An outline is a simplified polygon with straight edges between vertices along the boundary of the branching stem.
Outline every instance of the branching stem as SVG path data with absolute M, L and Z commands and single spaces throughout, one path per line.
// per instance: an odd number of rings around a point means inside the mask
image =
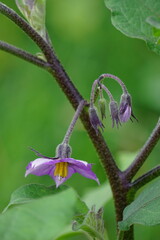
M 160 165 L 157 166 L 146 173 L 137 179 L 131 184 L 132 188 L 136 191 L 149 182 L 153 180 L 159 176 L 160 176 Z
M 7 52 L 19 57 L 22 59 L 34 64 L 42 68 L 46 69 L 50 68 L 50 64 L 49 64 L 43 60 L 23 50 L 14 46 L 3 41 L 0 41 L 0 49 Z
M 39 47 L 45 56 L 47 61 L 50 66 L 48 70 L 55 78 L 57 82 L 63 91 L 74 108 L 76 109 L 81 101 L 84 100 L 80 93 L 75 87 L 67 74 L 57 58 L 53 50 L 50 46 L 31 26 L 22 18 L 14 11 L 2 3 L 0 1 L 0 12 L 6 16 L 22 29 Z M 108 176 L 115 199 L 121 199 L 121 196 L 118 194 L 120 186 L 120 179 L 118 175 L 119 170 L 107 145 L 101 133 L 97 135 L 93 127 L 91 126 L 88 113 L 84 108 L 82 112 L 81 117 L 82 122 L 88 133 L 99 155 L 102 164 Z M 115 201 L 116 205 L 116 209 L 119 209 L 120 200 Z M 117 219 L 121 219 L 121 213 L 117 210 Z
M 80 116 L 81 120 L 89 135 L 101 160 L 101 162 L 109 179 L 111 186 L 115 203 L 116 213 L 117 222 L 122 220 L 122 216 L 124 208 L 134 199 L 132 198 L 128 199 L 129 191 L 133 188 L 138 189 L 146 183 L 160 175 L 160 166 L 153 169 L 136 180 L 132 183 L 130 182 L 149 155 L 158 141 L 160 137 L 160 119 L 158 122 L 150 137 L 135 159 L 133 163 L 129 166 L 127 170 L 123 172 L 120 171 L 103 137 L 100 132 L 96 133 L 90 122 L 87 107 L 79 110 L 83 110 Z M 11 45 L 0 41 L 0 49 L 4 50 L 34 64 L 47 70 L 52 74 L 74 108 L 76 110 L 78 106 L 83 107 L 80 103 L 84 103 L 85 101 L 68 76 L 55 54 L 53 49 L 31 26 L 22 18 L 14 11 L 2 3 L 0 1 L 0 13 L 4 14 L 24 31 L 37 45 L 41 50 L 46 58 L 46 62 L 38 58 L 33 55 Z M 100 81 L 104 78 L 111 78 L 117 81 L 121 86 L 123 91 L 126 93 L 128 92 L 126 87 L 122 81 L 117 77 L 111 74 L 102 74 L 95 82 L 92 88 L 92 92 L 95 92 L 95 90 L 97 83 L 96 81 Z M 133 240 L 133 227 L 130 230 L 124 233 L 123 240 Z M 92 93 L 91 100 L 92 105 L 94 101 L 94 96 Z M 66 138 L 68 141 L 70 132 L 67 132 L 68 136 Z M 68 131 L 72 131 L 72 127 L 71 129 Z
M 157 124 L 155 128 L 153 130 L 150 136 L 138 154 L 133 162 L 124 173 L 127 180 L 128 179 L 129 181 L 133 178 L 144 163 L 147 158 L 152 151 L 155 146 L 160 138 L 160 119 L 159 119 Z

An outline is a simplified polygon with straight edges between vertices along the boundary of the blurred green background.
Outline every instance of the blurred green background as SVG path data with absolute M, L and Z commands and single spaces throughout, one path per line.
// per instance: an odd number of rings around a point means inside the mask
M 56 52 L 69 75 L 78 89 L 85 98 L 89 99 L 92 82 L 102 73 L 111 73 L 120 77 L 126 84 L 132 96 L 134 112 L 139 122 L 128 122 L 119 129 L 112 129 L 109 113 L 105 122 L 105 129 L 104 136 L 119 165 L 123 168 L 132 161 L 134 155 L 141 147 L 149 135 L 158 119 L 160 107 L 160 57 L 151 52 L 141 40 L 128 38 L 114 28 L 111 23 L 109 10 L 105 6 L 103 0 L 47 0 L 47 11 L 46 24 Z M 47 176 L 39 177 L 31 175 L 24 179 L 25 168 L 28 163 L 37 157 L 28 149 L 28 145 L 48 156 L 54 156 L 56 147 L 62 140 L 74 112 L 71 106 L 53 78 L 45 71 L 5 52 L 0 51 L 0 149 L 0 161 L 1 165 L 0 182 L 0 210 L 4 208 L 8 202 L 12 191 L 24 184 L 31 183 L 53 184 L 52 179 Z M 71 145 L 73 149 L 73 157 L 93 163 L 97 163 L 92 167 L 102 183 L 107 181 L 97 155 L 82 125 L 78 122 L 71 139 Z M 13 23 L 4 16 L 0 14 L 0 39 L 27 50 L 34 54 L 40 51 L 31 40 Z M 75 173 L 67 183 L 76 189 L 81 196 L 92 188 L 97 187 L 96 183 Z M 115 239 L 114 203 L 111 201 L 105 205 L 105 219 L 107 230 L 111 240 Z M 152 238 L 159 240 L 159 227 L 150 227 L 136 226 L 136 240 L 143 232 L 143 239 L 148 240 Z M 138 176 L 159 163 L 160 151 L 159 143 L 138 174 Z M 108 86 L 117 100 L 120 98 L 121 90 L 117 83 L 108 79 Z M 4 3 L 18 11 L 14 2 L 9 0 L 3 0 Z

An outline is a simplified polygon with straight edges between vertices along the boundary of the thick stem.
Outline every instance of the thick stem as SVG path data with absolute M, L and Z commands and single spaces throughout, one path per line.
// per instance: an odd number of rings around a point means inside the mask
M 156 126 L 153 130 L 149 138 L 144 145 L 136 157 L 132 164 L 128 167 L 124 173 L 126 178 L 129 180 L 131 180 L 133 178 L 144 163 L 147 158 L 152 151 L 155 146 L 160 138 L 160 118 Z
M 46 69 L 50 67 L 50 65 L 48 63 L 41 59 L 23 50 L 12 45 L 2 41 L 0 41 L 0 49 L 7 52 L 19 57 L 22 59 L 34 64 L 42 68 Z
M 145 157 L 146 158 L 152 150 L 159 138 L 160 132 L 160 126 L 157 127 L 151 138 L 144 148 L 137 157 L 138 161 L 135 161 L 135 164 L 131 165 L 130 170 L 124 172 L 120 172 L 106 143 L 103 137 L 99 131 L 98 136 L 92 126 L 91 126 L 88 113 L 87 108 L 84 108 L 80 117 L 84 126 L 86 129 L 97 151 L 110 182 L 112 190 L 115 203 L 116 211 L 117 222 L 122 220 L 122 214 L 125 207 L 129 204 L 132 199 L 128 199 L 128 194 L 130 189 L 130 185 L 129 185 L 131 177 L 128 172 L 131 171 L 133 176 L 134 176 L 133 172 L 137 172 L 140 167 L 143 163 Z M 73 84 L 62 66 L 59 61 L 50 45 L 23 19 L 12 10 L 0 2 L 0 12 L 5 15 L 20 27 L 39 47 L 41 49 L 45 56 L 49 67 L 48 71 L 52 74 L 74 108 L 76 109 L 83 98 Z M 128 90 L 120 79 L 113 75 L 109 74 L 104 74 L 99 78 L 109 77 L 114 79 L 120 83 L 122 87 L 124 92 Z M 124 237 L 123 240 L 133 240 L 133 230 L 131 227 L 131 230 L 124 233 Z M 13 54 L 15 53 L 14 49 L 9 52 Z M 140 163 L 139 168 L 134 166 Z M 21 56 L 17 54 L 20 58 Z M 22 59 L 29 60 L 24 58 Z
M 0 2 L 0 12 L 5 15 L 10 19 L 17 25 L 37 44 L 44 54 L 47 60 L 50 65 L 50 70 L 48 70 L 55 78 L 57 82 L 63 91 L 74 108 L 76 109 L 79 104 L 83 98 L 75 87 L 54 53 L 53 49 L 44 40 L 31 26 L 14 11 L 6 6 Z M 107 145 L 100 132 L 98 136 L 90 123 L 88 112 L 84 108 L 81 115 L 81 120 L 89 135 L 99 155 L 102 164 L 108 176 L 114 196 L 115 202 L 116 207 L 117 219 L 119 219 L 122 215 L 118 209 L 120 205 L 121 197 L 118 193 L 120 188 L 120 179 L 118 174 L 119 170 Z

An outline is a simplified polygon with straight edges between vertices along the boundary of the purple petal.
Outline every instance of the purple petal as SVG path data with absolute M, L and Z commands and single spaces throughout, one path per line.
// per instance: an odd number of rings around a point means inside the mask
M 29 174 L 33 174 L 39 176 L 40 176 L 44 175 L 49 174 L 50 170 L 54 168 L 55 164 L 54 160 L 52 160 L 45 158 L 39 158 L 35 160 L 31 162 L 30 162 L 26 168 L 26 171 L 25 176 L 27 176 Z
M 83 168 L 84 166 L 84 168 L 88 167 L 89 168 L 92 164 L 87 163 L 89 162 L 84 161 L 71 158 L 64 158 L 62 159 L 57 159 L 53 160 L 54 165 L 55 164 L 61 162 L 67 162 L 71 164 L 77 165 Z
M 63 162 L 63 160 L 71 164 L 76 165 L 82 168 L 90 168 L 92 164 L 87 163 L 89 162 L 84 161 L 71 158 L 66 158 L 68 159 L 61 159 Z
M 94 180 L 98 182 L 99 184 L 99 181 L 95 174 L 91 171 L 92 164 L 90 164 L 85 161 L 78 160 L 71 158 L 57 159 L 53 160 L 46 158 L 39 158 L 35 160 L 31 162 L 30 162 L 26 168 L 26 171 L 25 176 L 27 176 L 29 174 L 33 174 L 39 176 L 45 175 L 49 175 L 55 182 L 57 187 L 67 180 L 69 178 L 75 173 L 77 172 L 81 174 L 83 176 Z M 68 173 L 67 177 L 63 178 L 58 176 L 54 176 L 55 166 L 56 163 L 60 163 L 58 162 L 68 162 Z
M 76 172 L 77 172 L 83 176 L 87 178 L 93 179 L 93 180 L 97 181 L 98 185 L 99 183 L 100 185 L 99 180 L 96 175 L 96 174 L 93 173 L 91 169 L 91 164 L 88 169 L 88 167 L 84 168 L 82 168 L 79 166 L 73 166 L 72 164 L 72 166 Z M 69 167 L 70 169 L 70 166 Z
M 131 106 L 127 105 L 127 107 L 126 107 L 124 112 L 122 112 L 124 113 L 120 112 L 119 117 L 121 122 L 125 122 L 129 120 L 131 116 Z

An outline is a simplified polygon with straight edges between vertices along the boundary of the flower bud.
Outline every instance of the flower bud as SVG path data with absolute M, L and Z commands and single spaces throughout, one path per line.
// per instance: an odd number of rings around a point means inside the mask
M 94 129 L 95 129 L 96 133 L 97 135 L 98 133 L 98 127 L 100 127 L 103 131 L 104 126 L 100 120 L 97 114 L 96 108 L 94 107 L 90 107 L 89 110 L 89 115 L 91 124 Z
M 72 148 L 67 144 L 66 143 L 62 143 L 58 145 L 56 149 L 56 157 L 61 158 L 69 158 L 72 152 Z
M 132 106 L 131 102 L 132 102 L 130 94 L 126 93 L 123 93 L 121 97 L 120 105 L 119 110 L 119 117 L 121 122 L 127 122 L 130 118 L 132 121 L 131 116 L 137 120 L 132 111 Z
M 112 126 L 113 128 L 116 122 L 117 127 L 117 129 L 120 123 L 119 117 L 118 106 L 118 105 L 116 101 L 111 101 L 109 105 L 111 117 L 112 119 Z
M 105 98 L 100 98 L 98 102 L 99 104 L 99 108 L 101 113 L 102 121 L 105 117 L 106 119 L 106 102 Z

